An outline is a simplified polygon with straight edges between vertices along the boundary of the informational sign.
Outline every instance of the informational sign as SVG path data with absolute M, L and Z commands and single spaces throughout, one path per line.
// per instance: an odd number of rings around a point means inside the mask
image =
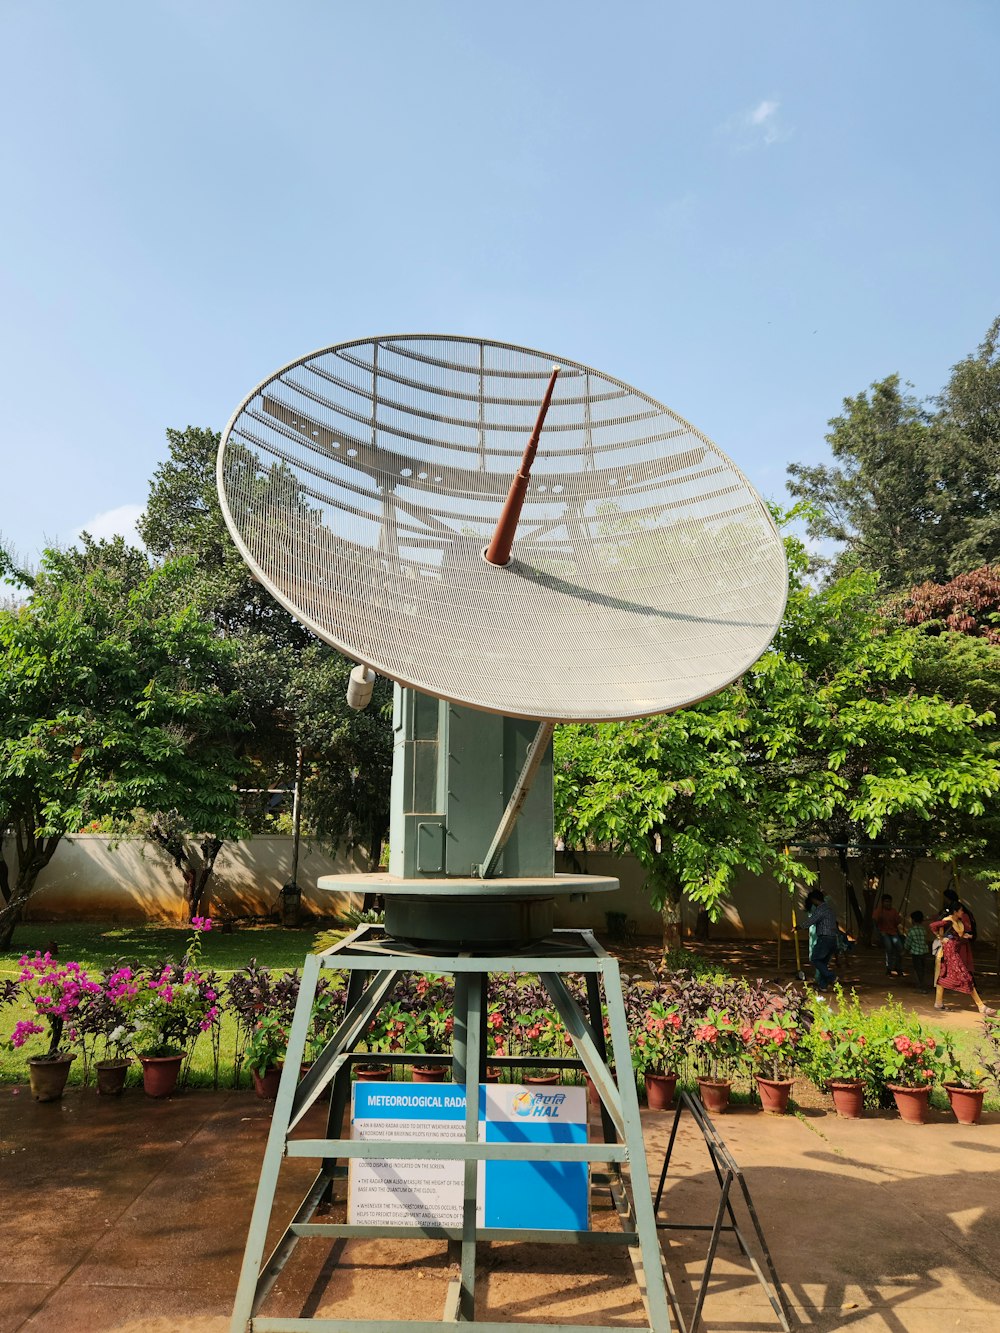
M 464 1162 L 437 1159 L 397 1159 L 389 1158 L 351 1159 L 348 1221 L 355 1225 L 460 1226 L 463 1218 Z M 480 1162 L 477 1223 L 481 1227 L 584 1230 L 588 1226 L 589 1183 L 587 1162 Z M 463 1085 L 356 1082 L 353 1087 L 352 1136 L 366 1142 L 419 1139 L 430 1143 L 465 1139 L 466 1097 Z M 478 1141 L 537 1144 L 587 1142 L 587 1097 L 583 1088 L 502 1084 L 480 1087 Z

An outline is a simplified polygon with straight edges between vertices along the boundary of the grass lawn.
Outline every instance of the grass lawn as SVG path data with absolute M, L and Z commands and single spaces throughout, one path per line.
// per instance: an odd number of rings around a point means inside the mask
M 190 934 L 188 928 L 158 925 L 129 925 L 109 926 L 75 923 L 30 923 L 17 926 L 13 949 L 0 953 L 0 978 L 16 973 L 18 960 L 24 953 L 45 952 L 55 940 L 61 960 L 77 960 L 89 969 L 101 969 L 121 961 L 149 963 L 165 959 L 178 959 L 183 952 Z M 202 963 L 205 968 L 225 972 L 237 970 L 252 959 L 270 969 L 282 970 L 301 966 L 306 955 L 315 949 L 318 937 L 329 932 L 309 928 L 293 929 L 264 925 L 238 928 L 228 935 L 217 929 L 202 935 Z

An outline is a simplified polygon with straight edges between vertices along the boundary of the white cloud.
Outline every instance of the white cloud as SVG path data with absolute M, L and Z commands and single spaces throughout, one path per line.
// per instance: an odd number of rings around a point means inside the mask
M 74 540 L 78 540 L 80 535 L 84 530 L 97 540 L 111 538 L 120 534 L 131 545 L 141 547 L 142 543 L 136 527 L 137 522 L 143 516 L 144 506 L 136 504 L 125 504 L 98 514 L 80 526 L 74 534 Z
M 754 106 L 731 117 L 720 127 L 721 131 L 733 137 L 737 151 L 775 144 L 788 139 L 791 133 L 780 114 L 781 102 L 771 99 L 763 99 Z
M 750 123 L 754 125 L 759 125 L 769 120 L 773 120 L 780 104 L 774 101 L 762 100 L 749 114 Z

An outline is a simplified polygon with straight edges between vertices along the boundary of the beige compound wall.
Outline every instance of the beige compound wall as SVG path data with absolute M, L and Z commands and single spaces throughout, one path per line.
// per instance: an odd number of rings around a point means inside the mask
M 560 869 L 619 877 L 620 889 L 613 894 L 591 894 L 586 901 L 569 903 L 562 909 L 560 924 L 578 926 L 595 924 L 602 927 L 606 910 L 625 912 L 641 936 L 661 933 L 661 921 L 642 889 L 644 870 L 633 858 L 590 852 L 573 859 L 562 855 Z M 713 938 L 776 938 L 779 927 L 785 939 L 790 937 L 791 897 L 772 880 L 747 874 L 740 878 L 731 896 L 723 903 L 720 919 L 709 927 Z M 940 862 L 924 859 L 916 861 L 909 886 L 908 910 L 921 909 L 929 921 L 941 905 L 943 890 L 950 884 L 948 868 Z M 972 880 L 962 882 L 959 892 L 976 915 L 980 938 L 995 940 L 997 935 L 998 895 Z M 844 880 L 835 857 L 823 857 L 807 859 L 807 864 L 821 873 L 818 883 L 835 906 L 842 921 L 847 919 Z M 887 870 L 884 891 L 892 894 L 897 907 L 903 902 L 911 865 L 908 859 Z M 692 933 L 698 909 L 686 903 L 683 910 L 684 933 Z M 801 906 L 807 889 L 803 888 L 797 896 L 796 907 Z M 854 874 L 855 888 L 860 890 L 861 874 Z
M 29 907 L 29 919 L 122 921 L 157 920 L 179 922 L 185 918 L 180 876 L 160 849 L 139 842 L 113 843 L 107 836 L 84 834 L 65 839 L 40 879 L 39 888 Z M 280 888 L 290 875 L 291 839 L 273 835 L 225 845 L 218 859 L 206 908 L 210 914 L 267 915 L 280 907 Z M 560 855 L 558 868 L 618 877 L 620 889 L 562 903 L 557 924 L 604 928 L 606 911 L 623 912 L 640 935 L 660 935 L 662 922 L 642 888 L 644 872 L 636 860 L 607 853 L 588 853 L 573 860 Z M 789 937 L 791 899 L 770 879 L 746 875 L 739 882 L 710 931 L 715 938 L 774 938 L 779 928 Z M 298 876 L 305 911 L 320 915 L 338 915 L 361 901 L 357 894 L 333 894 L 316 888 L 319 875 L 356 873 L 367 866 L 362 855 L 356 862 L 347 854 L 332 856 L 315 843 L 302 840 Z M 947 868 L 934 860 L 917 861 L 909 893 L 909 909 L 920 907 L 928 917 L 937 909 L 948 880 Z M 997 899 L 991 892 L 969 880 L 960 889 L 976 914 L 981 939 L 997 938 Z M 823 856 L 810 862 L 820 870 L 820 883 L 844 918 L 846 893 L 836 859 Z M 887 874 L 886 889 L 901 903 L 909 870 L 908 860 Z M 684 925 L 689 933 L 694 928 L 696 909 L 685 904 Z M 14 859 L 10 840 L 5 847 L 9 862 Z
M 64 839 L 41 876 L 28 908 L 27 919 L 128 922 L 143 921 L 183 922 L 185 913 L 182 879 L 168 857 L 152 844 L 132 841 L 116 843 L 100 834 L 82 834 Z M 225 844 L 217 859 L 205 908 L 207 914 L 266 915 L 280 908 L 280 888 L 291 876 L 291 839 L 286 836 L 264 836 Z M 316 888 L 318 876 L 367 868 L 364 859 L 355 864 L 349 854 L 331 856 L 316 843 L 301 841 L 297 881 L 302 889 L 304 910 L 320 915 L 335 915 L 360 901 L 360 895 L 332 895 Z M 9 863 L 16 860 L 10 839 L 5 848 Z

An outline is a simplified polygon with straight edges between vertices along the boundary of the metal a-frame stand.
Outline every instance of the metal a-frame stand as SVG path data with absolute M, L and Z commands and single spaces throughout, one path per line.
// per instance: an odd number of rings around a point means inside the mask
M 651 1195 L 618 965 L 586 930 L 558 930 L 535 945 L 513 954 L 481 953 L 450 956 L 415 950 L 387 937 L 381 928 L 365 925 L 326 952 L 307 958 L 266 1148 L 231 1324 L 231 1333 L 433 1333 L 456 1322 L 482 1333 L 543 1333 L 557 1327 L 568 1333 L 620 1333 L 624 1327 L 655 1333 L 684 1328 L 662 1258 Z M 341 1137 L 350 1091 L 350 1065 L 357 1046 L 405 972 L 452 973 L 455 979 L 452 1069 L 454 1082 L 466 1086 L 465 1142 L 403 1140 L 366 1142 Z M 600 1096 L 604 1142 L 579 1144 L 479 1143 L 479 1088 L 486 1074 L 486 986 L 490 972 L 538 975 L 575 1046 L 575 1058 L 543 1063 L 586 1069 Z M 266 1317 L 257 1313 L 301 1238 L 341 1239 L 369 1237 L 442 1240 L 461 1247 L 460 1276 L 449 1286 L 441 1321 Z M 610 1327 L 482 1321 L 474 1317 L 477 1245 L 492 1241 L 628 1246 L 649 1319 L 640 1325 Z M 486 1160 L 608 1162 L 612 1196 L 623 1225 L 618 1233 L 477 1227 L 478 1162 Z M 350 1225 L 312 1220 L 320 1203 L 330 1198 L 347 1160 L 371 1157 L 465 1162 L 462 1227 Z M 345 1019 L 304 1078 L 297 1082 L 318 980 L 328 968 L 349 973 Z M 282 1163 L 291 1156 L 318 1159 L 319 1171 L 266 1263 L 264 1247 Z M 317 1140 L 290 1137 L 309 1109 L 324 1095 L 329 1097 L 326 1136 Z M 586 1016 L 571 994 L 565 977 L 582 973 L 586 987 Z M 609 1067 L 601 1017 L 602 982 L 615 1070 Z M 628 1162 L 631 1180 L 621 1169 Z
M 699 1100 L 683 1090 L 678 1095 L 674 1118 L 654 1200 L 654 1212 L 659 1210 L 681 1117 L 685 1109 L 692 1116 L 705 1144 L 720 1191 L 715 1217 L 711 1223 L 694 1223 L 657 1221 L 657 1228 L 668 1231 L 697 1231 L 709 1233 L 709 1247 L 693 1313 L 685 1333 L 695 1333 L 700 1323 L 720 1237 L 724 1233 L 731 1233 L 761 1286 L 785 1333 L 791 1333 L 792 1316 L 743 1173 Z M 738 1223 L 733 1204 L 734 1184 L 738 1187 L 748 1212 L 767 1270 L 767 1275 L 749 1247 L 748 1240 Z

